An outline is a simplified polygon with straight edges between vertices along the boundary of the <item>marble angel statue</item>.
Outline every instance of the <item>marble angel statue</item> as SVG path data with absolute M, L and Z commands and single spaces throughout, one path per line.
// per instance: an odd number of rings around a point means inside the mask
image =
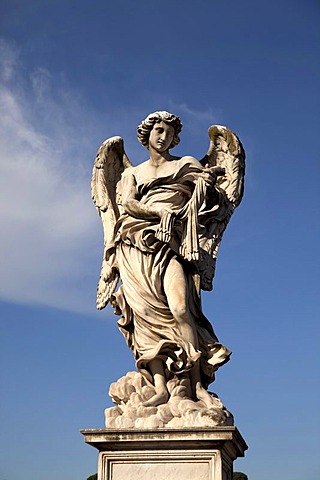
M 138 374 L 131 373 L 110 387 L 110 395 L 119 406 L 132 403 L 132 394 L 138 391 L 134 383 L 139 375 L 140 387 L 138 404 L 155 415 L 158 408 L 171 402 L 177 397 L 208 410 L 217 404 L 216 396 L 207 391 L 208 386 L 214 379 L 215 371 L 230 359 L 231 352 L 219 342 L 210 323 L 203 313 L 201 306 L 201 290 L 212 290 L 216 259 L 221 239 L 229 220 L 242 198 L 245 154 L 238 137 L 226 127 L 216 126 L 209 127 L 210 147 L 201 162 L 191 156 L 175 157 L 168 151 L 178 144 L 182 125 L 179 117 L 163 110 L 149 115 L 137 128 L 138 139 L 148 150 L 150 159 L 134 167 L 125 154 L 122 137 L 111 137 L 101 145 L 95 161 L 92 180 L 92 197 L 103 223 L 104 235 L 104 253 L 97 295 L 97 308 L 102 309 L 110 302 L 120 317 L 118 325 L 135 357 Z M 175 415 L 171 412 L 165 422 L 155 426 L 164 425 Z

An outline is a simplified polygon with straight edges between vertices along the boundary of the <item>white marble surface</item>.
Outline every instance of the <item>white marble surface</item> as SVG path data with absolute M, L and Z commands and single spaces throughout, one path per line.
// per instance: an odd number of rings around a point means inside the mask
M 206 417 L 205 425 L 230 424 L 230 417 L 218 399 L 207 391 L 209 384 L 214 381 L 216 371 L 229 360 L 231 353 L 218 339 L 201 306 L 201 290 L 212 290 L 216 259 L 223 234 L 234 211 L 242 199 L 245 164 L 245 153 L 237 136 L 226 127 L 215 125 L 208 129 L 210 145 L 206 155 L 200 161 L 190 155 L 174 156 L 169 151 L 179 143 L 182 126 L 180 118 L 170 112 L 158 111 L 150 114 L 137 128 L 139 141 L 147 148 L 149 159 L 137 166 L 133 166 L 126 155 L 122 137 L 111 137 L 101 145 L 95 160 L 92 178 L 92 197 L 103 223 L 104 237 L 104 250 L 97 297 L 97 308 L 102 309 L 110 302 L 120 317 L 118 325 L 135 357 L 137 369 L 148 381 L 143 396 L 139 394 L 132 382 L 136 383 L 137 378 L 129 378 L 130 372 L 112 386 L 111 397 L 122 409 L 125 397 L 130 413 L 124 418 L 113 418 L 118 410 L 112 410 L 107 426 L 129 427 L 132 419 L 145 419 L 150 427 L 162 427 L 173 420 L 163 421 L 149 412 L 141 415 L 137 412 L 136 403 L 145 408 L 154 408 L 172 403 L 160 416 L 182 418 L 179 414 L 189 400 L 188 418 L 173 424 L 176 428 L 186 425 L 201 425 L 201 410 Z
M 109 429 L 105 430 L 83 430 L 85 441 L 99 450 L 98 480 L 105 480 L 231 480 L 232 476 L 233 461 L 237 458 L 243 456 L 247 446 L 241 435 L 234 426 L 228 427 L 200 428 L 177 430 L 164 429 L 144 430 Z
M 207 480 L 212 477 L 211 473 L 212 467 L 210 459 L 204 460 L 192 458 L 193 459 L 168 459 L 164 462 L 161 458 L 152 460 L 130 461 L 124 463 L 116 462 L 112 462 L 110 465 L 110 480 L 138 480 L 190 480 L 194 479 L 201 480 Z

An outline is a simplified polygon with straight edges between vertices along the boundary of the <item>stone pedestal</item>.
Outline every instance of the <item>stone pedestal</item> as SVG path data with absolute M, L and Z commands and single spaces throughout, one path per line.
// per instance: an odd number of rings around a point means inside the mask
M 221 427 L 184 429 L 128 430 L 119 429 L 115 430 L 82 430 L 85 442 L 99 449 L 98 480 L 232 480 L 233 462 L 236 458 L 244 456 L 247 445 L 237 429 L 232 426 Z

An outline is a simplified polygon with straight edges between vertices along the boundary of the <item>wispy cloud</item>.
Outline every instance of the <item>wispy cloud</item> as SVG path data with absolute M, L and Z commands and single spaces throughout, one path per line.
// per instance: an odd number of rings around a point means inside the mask
M 0 38 L 0 46 L 1 76 L 2 80 L 6 81 L 10 80 L 16 68 L 18 62 L 19 54 L 18 49 L 13 45 L 8 45 L 6 39 Z
M 45 304 L 60 308 L 79 310 L 94 310 L 94 291 L 102 240 L 99 236 L 99 220 L 91 204 L 89 191 L 92 149 L 87 131 L 88 113 L 77 99 L 77 95 L 67 88 L 55 88 L 50 72 L 40 67 L 23 77 L 17 61 L 19 54 L 18 49 L 1 39 L 0 46 L 2 56 L 0 90 L 0 184 L 0 200 L 1 242 L 0 256 L 1 270 L 0 297 L 8 301 Z
M 208 124 L 208 126 L 217 121 L 221 112 L 213 111 L 212 107 L 204 110 L 193 109 L 185 103 L 176 103 L 172 102 L 172 108 L 179 111 L 182 116 L 186 117 L 190 117 L 192 123 L 201 123 L 201 127 L 203 123 Z
M 0 254 L 1 269 L 0 298 L 15 302 L 43 304 L 61 308 L 93 312 L 95 302 L 95 289 L 102 252 L 102 233 L 99 219 L 90 200 L 90 175 L 96 148 L 100 145 L 91 145 L 100 128 L 101 135 L 121 135 L 125 137 L 127 152 L 134 163 L 137 158 L 145 159 L 146 154 L 136 140 L 134 128 L 130 134 L 123 119 L 130 114 L 126 111 L 120 111 L 111 119 L 111 113 L 103 114 L 91 111 L 81 93 L 69 87 L 63 76 L 58 76 L 39 65 L 29 71 L 18 48 L 0 38 L 0 110 L 0 219 L 2 232 Z M 182 116 L 188 134 L 188 124 L 192 125 L 192 140 L 197 139 L 197 127 L 205 136 L 207 127 L 217 119 L 217 115 L 210 109 L 203 111 L 194 110 L 185 104 L 178 104 L 169 101 L 170 110 Z M 131 113 L 133 118 L 140 120 L 140 115 Z M 98 143 L 105 138 L 100 137 Z

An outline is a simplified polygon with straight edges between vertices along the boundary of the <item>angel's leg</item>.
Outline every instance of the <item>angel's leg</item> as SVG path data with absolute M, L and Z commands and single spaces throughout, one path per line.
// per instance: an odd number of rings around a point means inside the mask
M 198 361 L 194 366 L 190 373 L 190 376 L 192 388 L 195 394 L 196 399 L 199 400 L 203 401 L 207 408 L 209 408 L 213 406 L 212 396 L 210 394 L 203 386 L 201 381 L 200 368 L 200 361 Z
M 192 319 L 188 305 L 188 298 L 187 283 L 184 270 L 181 264 L 174 257 L 170 262 L 167 268 L 164 279 L 164 289 L 171 312 L 178 325 L 182 338 L 191 343 L 196 350 L 198 349 L 198 337 L 194 323 L 194 320 Z M 211 396 L 203 386 L 201 381 L 200 366 L 200 360 L 198 358 L 190 372 L 190 378 L 192 391 L 195 398 L 204 402 L 207 406 L 209 408 L 212 403 Z
M 156 394 L 147 401 L 142 404 L 145 406 L 156 406 L 167 402 L 169 395 L 167 388 L 164 367 L 162 359 L 153 359 L 149 364 L 150 371 L 153 377 L 155 390 L 156 390 Z
M 164 276 L 164 289 L 170 310 L 173 316 L 176 321 L 180 336 L 185 340 L 191 343 L 196 350 L 198 342 L 197 335 L 190 316 L 187 303 L 187 287 L 185 275 L 181 264 L 174 258 L 170 261 Z M 156 390 L 156 394 L 143 404 L 146 406 L 155 406 L 166 402 L 169 396 L 167 388 L 163 361 L 159 359 L 154 359 L 148 364 L 154 380 L 154 385 Z
M 198 336 L 189 310 L 188 303 L 187 281 L 186 280 L 185 273 L 181 264 L 175 257 L 169 263 L 164 276 L 164 289 L 170 310 L 176 322 L 182 338 L 192 344 L 195 349 L 198 349 Z

